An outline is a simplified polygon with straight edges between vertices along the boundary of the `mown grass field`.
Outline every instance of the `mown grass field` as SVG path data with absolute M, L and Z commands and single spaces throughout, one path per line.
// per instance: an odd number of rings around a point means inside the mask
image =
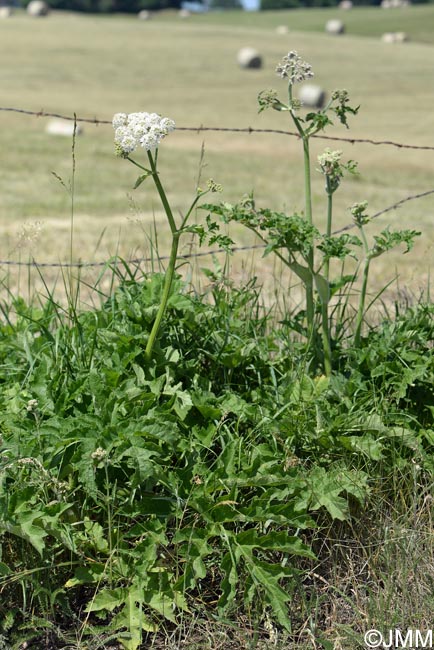
M 223 12 L 215 14 L 207 14 L 197 17 L 202 23 L 206 23 L 268 29 L 273 29 L 280 25 L 285 25 L 292 31 L 323 32 L 325 22 L 330 18 L 338 17 L 344 21 L 346 33 L 350 36 L 379 37 L 384 33 L 390 31 L 405 31 L 413 42 L 432 44 L 434 40 L 434 35 L 431 25 L 433 10 L 431 5 L 417 5 L 410 8 L 396 11 L 379 11 L 377 7 L 356 7 L 351 11 L 343 11 L 335 8 L 311 9 L 300 9 L 288 11 L 246 12 Z
M 351 131 L 338 127 L 328 134 L 432 146 L 434 88 L 431 83 L 434 50 L 428 37 L 434 6 L 388 11 L 371 8 L 343 12 L 348 34 L 337 39 L 322 33 L 325 20 L 341 12 L 326 10 L 259 13 L 218 13 L 181 20 L 172 13 L 157 15 L 149 22 L 138 21 L 135 16 L 102 17 L 54 13 L 48 19 L 32 20 L 22 13 L 0 24 L 2 106 L 109 120 L 116 111 L 150 110 L 172 117 L 179 126 L 208 126 L 292 129 L 284 115 L 271 112 L 258 115 L 256 97 L 261 89 L 274 87 L 284 93 L 284 85 L 273 72 L 276 62 L 290 49 L 297 49 L 313 66 L 317 80 L 329 93 L 336 88 L 347 88 L 354 103 L 362 105 L 358 116 L 351 120 Z M 69 184 L 72 168 L 70 139 L 45 135 L 48 118 L 38 118 L 0 111 L 0 221 L 3 233 L 0 259 L 33 256 L 42 261 L 67 260 L 69 245 L 70 196 L 52 174 L 53 170 Z M 261 134 L 199 133 L 175 131 L 161 149 L 161 169 L 174 206 L 182 211 L 190 201 L 197 182 L 202 143 L 205 149 L 203 179 L 211 177 L 224 185 L 224 200 L 235 200 L 253 189 L 259 204 L 290 211 L 303 209 L 300 187 L 302 172 L 300 145 L 294 137 Z M 154 218 L 160 226 L 159 250 L 165 254 L 164 229 L 156 194 L 144 186 L 133 193 L 134 169 L 113 155 L 111 126 L 86 124 L 76 144 L 75 213 L 75 259 L 103 259 L 116 252 L 125 256 L 147 254 L 144 235 Z M 317 154 L 326 146 L 342 148 L 345 156 L 359 161 L 360 176 L 345 182 L 336 196 L 338 226 L 350 221 L 348 205 L 366 199 L 374 213 L 408 196 L 432 189 L 434 152 L 317 140 Z M 381 280 L 392 277 L 399 265 L 401 281 L 415 288 L 426 283 L 433 249 L 432 218 L 434 200 L 428 196 L 389 213 L 377 223 L 410 224 L 424 232 L 412 256 L 395 255 L 386 267 L 376 265 Z M 262 52 L 265 64 L 261 70 L 243 71 L 235 63 L 239 47 L 254 46 Z M 378 35 L 387 30 L 408 31 L 412 40 L 400 46 L 384 45 Z M 40 220 L 42 231 L 30 251 L 21 226 Z M 317 223 L 326 209 L 320 175 L 313 184 Z M 287 36 L 276 36 L 275 26 L 286 23 L 291 30 Z M 242 231 L 236 234 L 240 244 L 252 243 L 251 236 Z M 239 270 L 243 262 L 239 255 L 234 263 Z

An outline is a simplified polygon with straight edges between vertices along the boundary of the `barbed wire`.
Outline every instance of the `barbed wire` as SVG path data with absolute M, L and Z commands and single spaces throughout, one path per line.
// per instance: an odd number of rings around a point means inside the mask
M 29 261 L 0 260 L 0 266 L 34 267 L 41 268 L 89 268 L 117 266 L 124 264 L 138 265 L 149 262 L 155 262 L 155 256 L 151 258 L 137 258 L 125 260 L 119 257 L 114 257 L 108 260 L 99 262 L 60 262 L 56 263 L 42 262 L 40 263 L 35 260 Z M 179 255 L 179 259 L 185 260 L 224 253 L 235 253 L 245 251 L 257 250 L 266 248 L 266 244 L 256 244 L 258 245 L 243 246 L 215 249 L 208 251 Z M 417 194 L 409 196 L 382 210 L 372 215 L 371 221 L 390 211 L 401 207 L 404 203 L 434 194 L 434 189 Z M 354 222 L 332 232 L 333 236 L 352 229 L 357 226 Z M 170 255 L 163 256 L 157 255 L 158 261 L 166 261 L 170 259 Z
M 165 261 L 170 259 L 170 255 L 162 256 L 158 255 L 150 258 L 137 258 L 125 260 L 117 255 L 109 260 L 98 262 L 62 262 L 54 263 L 42 262 L 40 263 L 35 260 L 27 261 L 0 260 L 0 265 L 45 268 L 78 268 L 101 267 L 114 265 L 118 266 L 122 264 L 133 264 L 138 265 L 142 263 L 160 261 Z M 227 252 L 234 253 L 247 250 L 261 249 L 266 247 L 260 244 L 258 245 L 222 248 L 194 253 L 179 255 L 177 259 L 190 259 Z
M 202 125 L 195 127 L 177 127 L 177 131 L 202 132 L 216 132 L 272 134 L 283 135 L 300 138 L 299 132 L 273 129 L 264 129 L 248 127 L 239 128 L 233 127 L 210 127 Z M 0 111 L 7 112 L 13 112 L 29 116 L 40 117 L 51 117 L 79 123 L 88 123 L 96 125 L 111 125 L 113 121 L 100 119 L 96 117 L 92 118 L 77 117 L 76 115 L 70 116 L 43 110 L 37 111 L 33 111 L 25 109 L 12 107 L 0 107 Z M 317 134 L 312 137 L 316 138 L 333 141 L 347 142 L 351 144 L 370 144 L 375 146 L 384 145 L 403 149 L 428 150 L 434 151 L 434 146 L 407 144 L 389 140 L 376 140 L 369 138 L 349 138 L 334 136 L 329 136 Z
M 409 201 L 415 200 L 429 195 L 434 193 L 434 189 L 414 195 L 409 196 L 382 210 L 376 213 L 370 217 L 371 222 L 374 218 L 375 219 L 388 212 L 398 208 L 405 203 Z M 341 233 L 350 230 L 357 226 L 354 222 L 333 232 L 332 235 L 340 234 Z
M 108 260 L 99 262 L 59 262 L 55 263 L 45 262 L 13 260 L 0 260 L 0 266 L 7 266 L 49 268 L 92 268 L 124 264 L 140 264 L 155 261 L 155 257 L 151 258 L 137 258 L 125 260 L 119 257 L 115 257 Z M 111 125 L 112 121 L 96 118 L 87 118 L 67 115 L 43 110 L 35 111 L 12 107 L 0 107 L 0 111 L 17 113 L 35 117 L 50 117 L 70 121 L 88 123 L 96 125 Z M 209 127 L 201 125 L 197 127 L 176 127 L 179 131 L 202 132 L 208 131 L 217 132 L 245 133 L 249 134 L 258 133 L 276 134 L 299 137 L 297 132 L 273 129 L 260 129 L 249 127 L 240 128 L 224 127 Z M 376 145 L 387 145 L 400 148 L 426 150 L 434 150 L 434 146 L 411 145 L 387 140 L 378 141 L 368 138 L 349 138 L 321 135 L 313 136 L 322 139 L 348 142 L 352 144 L 361 143 Z M 266 244 L 257 245 L 223 248 L 182 255 L 178 257 L 185 260 L 229 252 L 234 253 L 251 250 L 264 249 Z M 427 196 L 434 193 L 434 189 L 414 195 L 409 196 L 374 214 L 371 219 L 375 219 L 388 212 L 398 208 L 407 202 Z M 351 223 L 331 233 L 334 235 L 342 233 L 354 228 L 355 224 Z M 159 261 L 169 260 L 169 256 L 158 256 Z

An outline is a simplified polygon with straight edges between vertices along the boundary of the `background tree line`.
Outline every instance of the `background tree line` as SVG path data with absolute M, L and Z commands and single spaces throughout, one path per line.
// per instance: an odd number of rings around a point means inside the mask
M 179 9 L 184 0 L 46 0 L 52 9 L 94 13 L 137 13 L 142 10 L 158 11 L 168 9 Z M 261 0 L 260 10 L 273 10 L 315 7 L 328 7 L 337 6 L 341 0 Z M 241 0 L 192 0 L 198 4 L 202 4 L 206 7 L 212 9 L 216 8 L 223 9 L 238 9 L 242 8 Z M 353 5 L 381 5 L 381 0 L 353 0 Z M 434 0 L 412 0 L 413 4 L 418 4 L 434 2 Z M 21 0 L 22 6 L 26 7 L 30 0 Z

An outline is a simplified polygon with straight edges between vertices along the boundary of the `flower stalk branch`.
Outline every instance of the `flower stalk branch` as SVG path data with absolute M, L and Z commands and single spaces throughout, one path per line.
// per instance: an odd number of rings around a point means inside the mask
M 187 231 L 199 234 L 201 243 L 207 233 L 203 227 L 197 226 L 187 227 L 187 223 L 200 198 L 209 192 L 221 191 L 221 187 L 212 180 L 208 181 L 208 188 L 204 191 L 199 189 L 187 212 L 182 218 L 179 229 L 157 169 L 158 147 L 162 139 L 175 129 L 175 123 L 170 118 L 163 118 L 155 113 L 144 113 L 117 113 L 113 119 L 113 126 L 115 130 L 115 141 L 116 153 L 121 157 L 127 160 L 143 172 L 136 181 L 135 189 L 145 181 L 148 177 L 152 178 L 168 221 L 172 239 L 169 259 L 164 278 L 162 293 L 156 316 L 150 332 L 145 351 L 145 358 L 149 364 L 152 359 L 155 345 L 167 308 L 170 297 L 177 266 L 179 243 L 181 235 Z M 150 168 L 145 167 L 129 156 L 139 146 L 146 150 Z M 219 227 L 213 223 L 208 223 L 209 230 L 212 234 L 211 240 L 219 241 L 219 236 L 215 234 Z M 222 241 L 223 246 L 229 242 Z

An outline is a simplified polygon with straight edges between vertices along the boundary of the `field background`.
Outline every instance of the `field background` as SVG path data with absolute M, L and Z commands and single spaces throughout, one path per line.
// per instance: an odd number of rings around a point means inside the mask
M 198 126 L 271 128 L 294 130 L 286 116 L 271 111 L 258 115 L 256 97 L 260 90 L 275 87 L 284 98 L 287 86 L 274 73 L 275 64 L 292 48 L 313 65 L 316 81 L 330 93 L 337 88 L 347 88 L 353 103 L 362 105 L 358 116 L 350 120 L 350 132 L 337 125 L 327 134 L 434 146 L 434 6 L 418 6 L 399 10 L 360 8 L 345 12 L 336 9 L 261 13 L 229 12 L 195 16 L 182 20 L 174 13 L 163 13 L 146 22 L 131 16 L 91 16 L 55 12 L 45 19 L 30 19 L 23 11 L 0 23 L 0 106 L 110 120 L 114 112 L 155 111 L 174 119 L 179 127 Z M 46 119 L 0 110 L 0 222 L 2 231 L 0 260 L 34 258 L 42 263 L 70 260 L 70 195 L 52 174 L 53 170 L 69 186 L 72 170 L 71 139 L 46 135 Z M 224 186 L 223 200 L 235 201 L 253 188 L 258 205 L 293 211 L 303 211 L 301 144 L 294 138 L 272 134 L 193 133 L 178 130 L 171 134 L 160 149 L 160 171 L 175 211 L 185 211 L 194 195 L 198 177 L 215 179 Z M 130 164 L 114 156 L 112 126 L 84 124 L 75 149 L 76 164 L 73 260 L 102 261 L 116 253 L 126 258 L 150 255 L 149 234 L 157 229 L 159 254 L 167 253 L 165 220 L 151 184 L 132 190 L 137 173 Z M 346 180 L 336 195 L 336 228 L 350 223 L 349 205 L 367 199 L 373 214 L 408 196 L 434 189 L 434 152 L 364 144 L 334 143 L 317 139 L 313 147 L 313 161 L 326 145 L 344 150 L 344 159 L 357 159 L 361 176 Z M 410 202 L 378 219 L 375 226 L 411 227 L 423 231 L 413 254 L 385 256 L 372 265 L 377 288 L 399 274 L 399 287 L 417 293 L 428 284 L 433 257 L 433 196 Z M 232 269 L 235 276 L 257 274 L 264 283 L 280 274 L 270 261 L 250 252 L 233 256 Z M 236 63 L 237 51 L 244 46 L 256 47 L 265 58 L 261 70 L 241 70 Z M 322 224 L 326 205 L 322 179 L 318 173 L 313 184 L 315 221 Z M 2 266 L 10 287 L 23 291 L 28 279 L 23 270 Z M 335 37 L 324 34 L 325 20 L 339 16 L 348 27 L 345 36 Z M 379 36 L 386 31 L 406 31 L 410 42 L 393 46 L 382 43 Z M 233 233 L 239 246 L 257 243 L 246 230 Z M 288 35 L 277 35 L 276 25 L 288 25 Z M 199 266 L 212 266 L 211 258 L 200 259 Z M 59 273 L 43 270 L 50 282 Z M 202 145 L 205 151 L 203 169 L 199 171 Z

